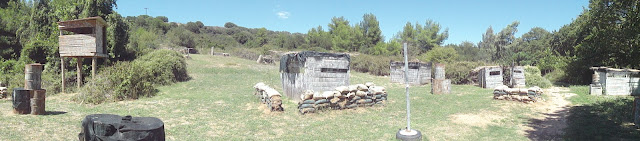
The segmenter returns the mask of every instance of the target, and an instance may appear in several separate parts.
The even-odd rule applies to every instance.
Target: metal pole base
[[[421,141],[422,139],[422,137],[421,132],[413,129],[409,130],[404,129],[400,129],[396,134],[396,139],[404,141]]]

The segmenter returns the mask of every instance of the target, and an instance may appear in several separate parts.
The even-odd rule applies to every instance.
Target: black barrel
[[[165,141],[164,123],[160,119],[153,117],[137,117],[125,116],[125,117],[109,114],[94,114],[86,116],[82,123],[82,130],[79,136],[79,140],[84,141],[105,140],[150,141]]]
[[[13,102],[13,112],[16,114],[29,114],[31,110],[30,107],[30,90],[28,90],[21,88],[15,88],[14,87],[12,96]]]

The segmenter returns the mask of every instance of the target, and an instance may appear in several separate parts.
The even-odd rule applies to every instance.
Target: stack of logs
[[[7,88],[5,87],[0,87],[0,99],[8,98],[7,97]]]
[[[331,109],[349,109],[358,107],[371,106],[378,104],[382,105],[387,98],[387,93],[384,87],[376,86],[370,82],[366,82],[368,83],[346,86],[340,86],[335,88],[335,91],[325,91],[321,93],[308,90],[303,94],[301,96],[301,100],[298,107],[300,113],[303,114],[309,113],[313,113],[317,111]]]
[[[283,111],[281,96],[281,94],[274,89],[265,84],[261,82],[257,83],[254,87],[257,91],[253,94],[257,96],[258,96],[263,104],[267,104],[267,107],[269,107],[271,111]]]
[[[495,88],[493,93],[494,95],[494,99],[501,100],[511,100],[525,102],[536,102],[542,99],[540,96],[544,93],[543,92],[541,88],[536,86],[528,88],[529,89],[521,88],[510,88],[506,86],[502,85]]]
[[[35,63],[37,64],[27,64],[25,67],[25,88],[14,88],[12,97],[13,101],[13,112],[16,114],[24,114],[41,115],[45,114],[45,104],[46,90],[41,89],[41,75],[43,67],[41,64]]]

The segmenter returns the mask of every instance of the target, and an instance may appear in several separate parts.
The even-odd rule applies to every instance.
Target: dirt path
[[[563,129],[567,127],[566,119],[569,113],[569,109],[572,103],[565,99],[577,94],[569,93],[569,88],[556,87],[552,87],[544,91],[547,96],[548,94],[546,101],[540,102],[535,104],[534,110],[536,113],[532,119],[530,119],[528,123],[524,128],[525,133],[529,139],[534,140],[561,140],[564,133]]]

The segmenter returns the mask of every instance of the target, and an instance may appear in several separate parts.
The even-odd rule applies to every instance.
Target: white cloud
[[[275,14],[279,17],[277,18],[284,19],[288,19],[291,14],[289,12],[285,11],[282,11],[278,12]]]

